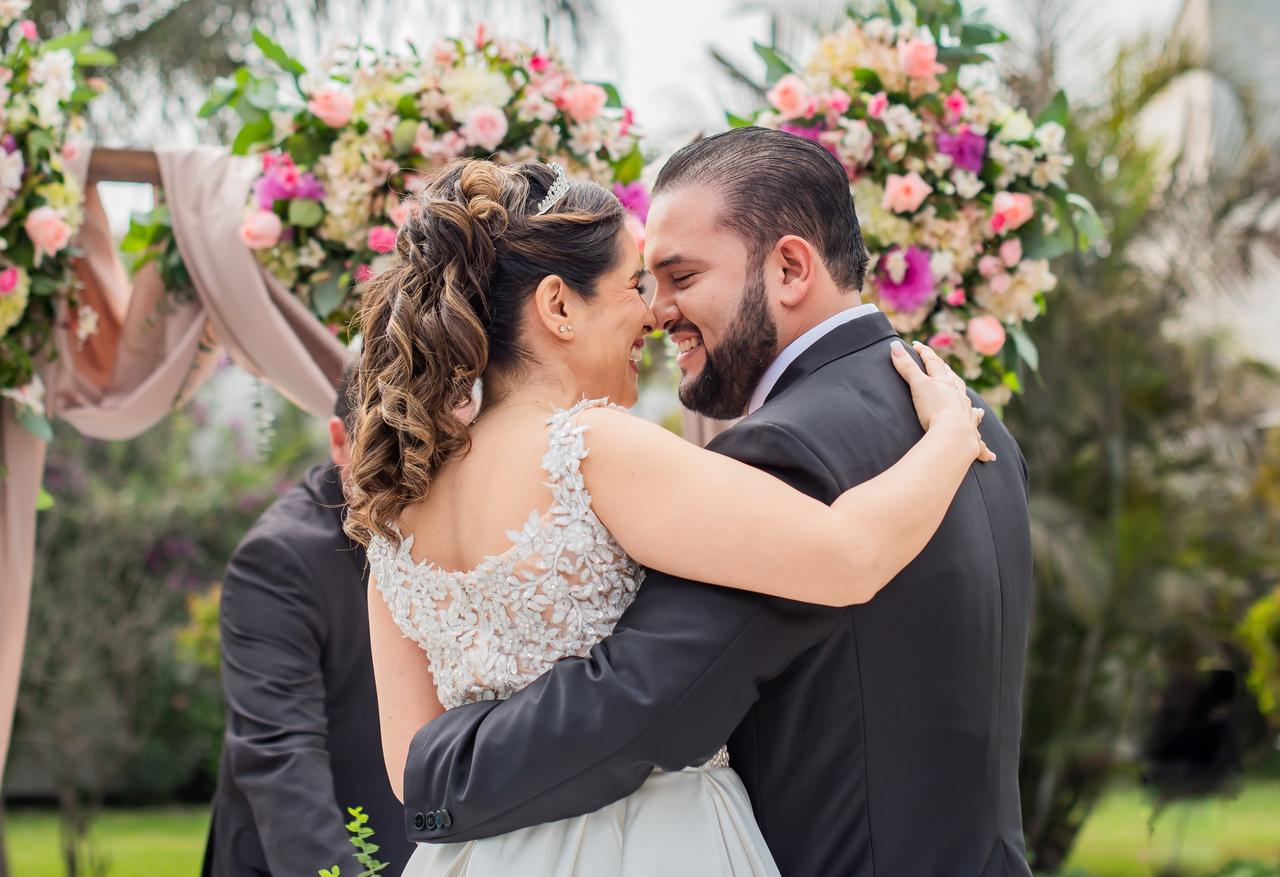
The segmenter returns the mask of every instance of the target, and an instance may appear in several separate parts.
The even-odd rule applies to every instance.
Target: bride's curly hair
[[[506,167],[485,160],[463,160],[450,163],[433,176],[416,200],[412,217],[398,230],[394,263],[365,285],[357,324],[364,337],[353,393],[354,437],[349,475],[346,533],[365,545],[375,533],[398,545],[393,526],[406,506],[424,499],[439,467],[470,450],[469,426],[454,413],[470,404],[474,384],[486,371],[507,373],[528,364],[528,354],[520,342],[523,304],[546,276],[557,275],[584,298],[593,296],[599,278],[616,266],[625,214],[616,196],[597,184],[577,181],[546,215],[534,215],[556,177],[549,166],[531,161]]]

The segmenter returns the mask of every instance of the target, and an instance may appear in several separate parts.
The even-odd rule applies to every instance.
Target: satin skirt
[[[702,767],[667,773],[655,773],[630,796],[589,814],[535,826],[499,836],[461,843],[418,845],[402,877],[652,877],[778,877],[779,873],[759,829],[741,780],[730,767]]]

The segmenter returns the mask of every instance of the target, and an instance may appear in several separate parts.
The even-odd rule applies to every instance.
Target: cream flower
[[[464,119],[473,109],[482,106],[492,106],[503,107],[510,101],[514,93],[505,76],[490,70],[473,66],[464,66],[448,70],[441,78],[441,89],[448,96],[451,115],[458,120]]]

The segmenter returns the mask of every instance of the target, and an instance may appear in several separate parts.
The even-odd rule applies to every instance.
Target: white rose
[[[471,110],[481,106],[505,107],[512,97],[513,92],[505,77],[499,73],[478,67],[458,67],[448,71],[441,77],[441,88],[450,100],[450,110],[455,119],[463,119]]]
[[[983,182],[974,174],[968,171],[957,169],[951,174],[951,179],[955,186],[958,195],[967,200],[975,198],[982,190],[984,186]]]
[[[930,257],[930,267],[933,274],[936,279],[941,280],[950,276],[954,272],[955,259],[953,254],[948,250],[935,250]]]
[[[1065,131],[1062,125],[1056,122],[1048,122],[1035,129],[1035,135],[1043,151],[1051,153],[1062,152],[1065,142]]]
[[[1011,112],[1000,121],[1001,128],[997,136],[999,140],[1008,142],[1025,140],[1031,138],[1035,131],[1034,125],[1032,121],[1024,110],[1019,109]]]

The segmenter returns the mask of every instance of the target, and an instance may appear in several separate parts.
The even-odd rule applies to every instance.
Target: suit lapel
[[[766,403],[805,377],[834,361],[864,349],[872,344],[898,336],[885,315],[878,312],[860,317],[838,326],[818,340],[800,355],[783,373],[766,398]]]

